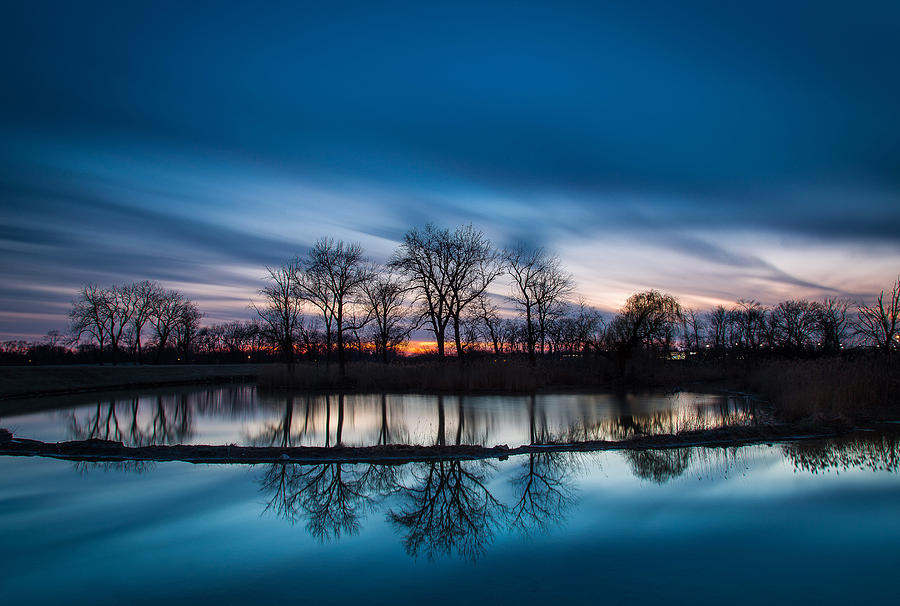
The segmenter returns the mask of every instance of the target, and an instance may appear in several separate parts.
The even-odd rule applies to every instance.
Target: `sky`
[[[270,3],[246,2],[27,2],[4,4],[0,34],[0,339],[37,337],[52,329],[64,329],[70,303],[80,286],[156,279],[195,298],[209,323],[251,317],[248,303],[263,284],[265,268],[301,254],[322,235],[361,243],[373,261],[386,261],[407,229],[430,222],[449,227],[472,222],[498,246],[540,245],[559,255],[587,303],[613,311],[636,291],[657,287],[700,309],[749,297],[771,304],[789,298],[839,296],[862,300],[890,286],[900,271],[900,37],[900,2],[550,2]],[[508,287],[498,282],[493,293],[502,298]]]

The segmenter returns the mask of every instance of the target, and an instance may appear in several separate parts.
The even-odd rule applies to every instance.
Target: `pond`
[[[688,393],[660,394],[544,394],[533,396],[449,396],[406,394],[346,395],[340,394],[294,394],[259,392],[255,386],[243,385],[210,388],[176,389],[36,400],[8,406],[5,414],[0,414],[0,427],[10,428],[16,436],[47,441],[99,438],[119,441],[132,446],[158,444],[228,444],[270,446],[367,446],[383,444],[473,444],[485,446],[614,439],[692,429],[705,429],[754,423],[759,414],[749,398],[732,395]]]
[[[517,455],[504,460],[444,461],[398,465],[338,464],[195,465],[187,463],[77,463],[46,458],[0,457],[0,596],[9,604],[347,603],[512,604],[584,603],[751,604],[777,602],[832,604],[893,602],[900,555],[900,440],[895,435],[873,434],[849,439],[741,447]],[[701,423],[687,414],[700,408],[710,423],[752,422],[753,414],[737,404],[680,394],[653,397],[629,410],[634,421],[624,423],[614,404],[599,397],[592,406],[571,395],[555,411],[551,395],[545,400],[444,398],[447,441],[476,426],[475,435],[512,443],[529,440],[532,424],[553,437],[567,433],[576,410],[576,431],[651,431],[668,423]],[[191,409],[193,440],[208,441],[224,434],[249,441],[277,417],[283,397],[272,408],[257,394],[256,409],[202,408]],[[344,401],[344,440],[378,440],[381,396],[360,401],[375,412],[351,411],[349,396]],[[23,429],[68,435],[72,410],[3,418]],[[302,403],[290,423],[292,439],[326,440],[321,411],[316,412],[318,434],[302,433],[296,419],[307,415]],[[389,410],[438,406],[432,397],[397,396]],[[417,425],[406,416],[406,429],[434,442],[436,417]],[[183,390],[183,394],[224,393],[216,390]],[[452,414],[465,399],[463,417]]]

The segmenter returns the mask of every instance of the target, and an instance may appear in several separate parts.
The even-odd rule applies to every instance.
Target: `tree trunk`
[[[445,332],[443,327],[435,328],[435,335],[437,342],[437,347],[438,357],[442,362],[445,358],[445,353],[444,342]]]
[[[453,319],[454,323],[454,327],[455,343],[456,351],[459,363],[462,364],[464,354],[462,345],[461,341],[460,328],[460,324],[458,315],[455,315]]]
[[[336,437],[335,446],[342,446],[342,433],[344,417],[344,395],[339,393],[338,410],[338,416],[336,432]]]
[[[531,366],[536,366],[535,344],[534,327],[532,321],[531,306],[526,306],[526,334],[527,346],[529,358],[529,362]]]

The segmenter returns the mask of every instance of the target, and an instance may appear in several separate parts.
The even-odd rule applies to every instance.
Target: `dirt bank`
[[[0,400],[28,398],[86,392],[120,390],[174,385],[255,381],[263,364],[235,364],[226,365],[97,366],[93,365],[29,366],[0,366]]]
[[[637,437],[622,441],[592,441],[562,444],[526,445],[510,448],[505,445],[489,447],[466,445],[435,446],[399,445],[360,447],[276,447],[189,445],[129,447],[119,442],[92,440],[48,443],[14,437],[8,430],[0,430],[0,455],[23,456],[41,456],[80,461],[181,461],[194,463],[247,464],[280,462],[303,463],[374,463],[393,464],[444,459],[471,459],[504,458],[521,454],[556,452],[591,452],[613,450],[640,450],[694,447],[731,447],[756,444],[819,439],[850,435],[855,432],[900,431],[900,426],[892,425],[864,428],[841,426],[827,427],[786,424],[722,429]]]

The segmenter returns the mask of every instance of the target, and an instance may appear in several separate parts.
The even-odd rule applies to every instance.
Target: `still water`
[[[900,442],[896,437],[872,434],[864,439],[731,448],[520,455],[501,461],[449,461],[388,466],[364,464],[289,465],[88,464],[37,458],[0,457],[0,597],[8,604],[312,603],[319,604],[367,603],[492,604],[602,603],[622,604],[895,603],[900,554]],[[465,413],[462,436],[470,425],[510,442],[529,437],[532,416],[550,435],[559,430],[551,401],[533,403],[534,413],[525,413],[512,429],[499,427],[500,410],[518,420],[508,404],[482,402],[487,421],[475,425]],[[368,422],[355,425],[345,400],[345,435],[369,435]],[[709,406],[684,401],[694,396],[682,394],[661,398],[686,411]],[[445,423],[447,440],[455,440],[458,419],[447,404]],[[668,415],[648,404],[648,418],[688,419],[687,412]],[[194,438],[239,430],[204,429],[197,414]],[[248,414],[241,427],[257,428],[272,420]],[[18,416],[21,436],[41,423]],[[603,420],[598,406],[596,423],[582,422],[579,428],[616,426]],[[628,431],[645,430],[644,415],[636,413]],[[290,436],[300,432],[292,419]]]
[[[359,395],[259,393],[255,386],[225,386],[213,388],[180,389],[26,401],[0,409],[0,427],[10,428],[16,436],[47,441],[99,438],[120,441],[128,445],[171,444],[228,444],[270,446],[368,446],[382,444],[431,444],[454,443],[490,446],[625,438],[633,436],[754,423],[759,414],[748,398],[731,395],[689,393],[661,394],[554,394],[531,396],[447,396],[404,394]]]

